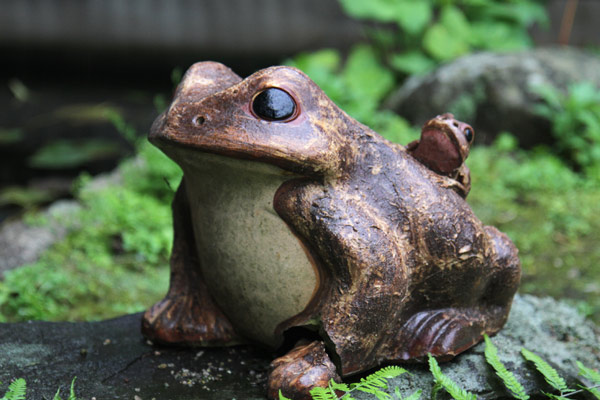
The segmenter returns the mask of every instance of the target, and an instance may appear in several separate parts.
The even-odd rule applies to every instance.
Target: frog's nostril
[[[205,121],[205,118],[202,116],[195,116],[192,121],[193,124],[197,126],[198,126],[202,125]]]
[[[457,128],[459,127],[459,126],[458,122],[454,121],[456,122],[453,122],[453,126]]]

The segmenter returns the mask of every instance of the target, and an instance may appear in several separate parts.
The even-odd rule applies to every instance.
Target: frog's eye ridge
[[[464,132],[463,132],[467,141],[470,143],[473,139],[474,137],[474,133],[472,129],[468,127],[466,128],[465,128]]]
[[[296,109],[296,104],[292,96],[282,89],[272,87],[264,90],[254,97],[252,104],[252,109],[255,115],[262,119],[270,121],[284,121],[294,116]]]

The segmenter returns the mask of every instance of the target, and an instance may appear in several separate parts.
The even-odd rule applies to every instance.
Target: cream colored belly
[[[207,154],[193,153],[194,160],[184,165],[184,170],[202,273],[214,298],[233,324],[238,332],[248,337],[274,347],[280,344],[273,333],[277,325],[303,311],[310,300],[318,284],[318,276],[299,240],[273,209],[273,196],[281,184],[294,176],[278,168],[266,164]]]

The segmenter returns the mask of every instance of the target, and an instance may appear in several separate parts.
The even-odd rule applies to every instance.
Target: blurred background
[[[600,306],[600,90],[600,2],[593,0],[339,0],[0,0],[0,14],[0,224],[0,322],[33,319],[69,320],[98,319],[144,309],[164,295],[168,282],[168,256],[172,237],[169,204],[181,174],[178,168],[144,141],[153,119],[167,106],[174,89],[188,65],[201,60],[221,61],[243,77],[270,65],[286,63],[304,70],[344,110],[389,139],[404,144],[418,137],[422,122],[447,110],[475,126],[477,146],[468,159],[474,186],[468,200],[482,220],[507,232],[520,249],[524,271],[522,291],[566,299],[598,322]]]

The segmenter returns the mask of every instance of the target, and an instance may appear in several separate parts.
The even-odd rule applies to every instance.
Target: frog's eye
[[[470,143],[471,143],[474,137],[474,133],[472,129],[470,127],[466,127],[463,132],[467,141]]]
[[[284,121],[289,119],[294,116],[296,109],[296,104],[292,96],[283,90],[276,88],[267,88],[254,97],[252,103],[252,109],[255,115],[262,119],[270,121]]]

